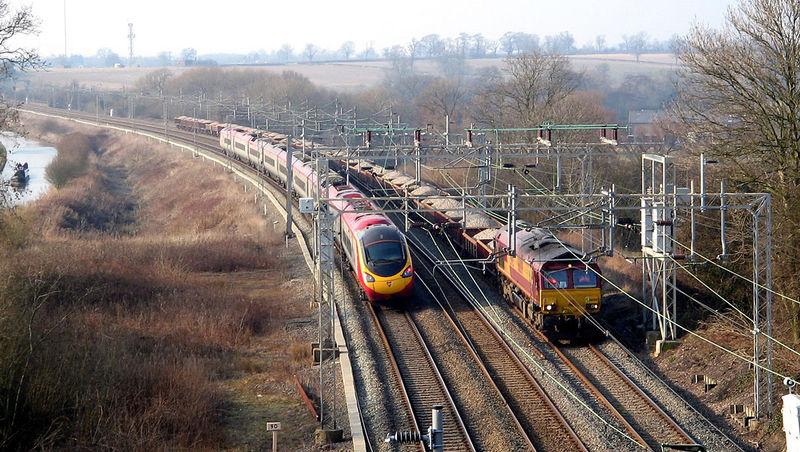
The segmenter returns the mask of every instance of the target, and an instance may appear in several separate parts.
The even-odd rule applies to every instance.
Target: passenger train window
[[[568,280],[567,269],[560,270],[543,273],[545,284],[544,283],[545,288],[552,288],[563,289],[567,288],[568,284]]]
[[[588,288],[597,286],[597,276],[593,271],[589,270],[577,269],[573,269],[573,287],[578,288]]]

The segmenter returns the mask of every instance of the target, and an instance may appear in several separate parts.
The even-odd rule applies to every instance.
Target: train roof
[[[330,203],[331,205],[338,210],[342,211],[341,218],[353,231],[361,231],[375,225],[384,225],[393,226],[390,220],[382,213],[374,202],[367,198],[358,190],[348,185],[342,186],[331,186],[328,191],[330,198],[338,198]]]
[[[539,269],[549,262],[557,260],[581,260],[583,253],[579,250],[557,239],[549,230],[530,226],[525,224],[519,224],[516,233],[516,253],[518,257],[532,264],[534,268]],[[500,247],[508,247],[509,239],[508,225],[504,225],[495,233],[495,239]]]

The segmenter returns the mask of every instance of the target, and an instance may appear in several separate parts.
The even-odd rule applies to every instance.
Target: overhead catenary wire
[[[764,366],[749,357],[743,356],[681,325],[676,321],[671,320],[648,305],[632,295],[601,274],[597,273],[602,279],[627,297],[651,312],[656,316],[664,320],[690,335],[699,339],[741,360],[746,362],[782,379],[789,377]],[[556,237],[556,240],[563,244],[561,240]]]
[[[800,304],[800,300],[794,298],[785,294],[783,294],[754,281],[748,277],[740,274],[730,269],[719,264],[716,260],[705,256],[695,250],[694,255],[699,257],[708,263],[732,275],[771,293],[774,295],[792,302],[796,304]],[[691,251],[691,248],[675,239],[672,238],[673,242],[685,249]]]

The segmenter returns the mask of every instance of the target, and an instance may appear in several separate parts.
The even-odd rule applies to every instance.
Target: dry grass
[[[58,142],[56,147],[59,151],[46,170],[46,177],[55,187],[60,188],[64,187],[68,182],[85,174],[90,164],[89,159],[92,153],[94,146],[93,140],[88,135],[80,133],[74,133],[63,136]]]
[[[186,156],[145,147],[128,137],[72,136],[72,140],[96,140],[84,174],[3,223],[0,250],[7,258],[0,265],[0,406],[0,449],[60,448],[169,449],[230,448],[227,417],[234,398],[224,381],[242,374],[263,374],[279,386],[308,361],[285,346],[271,345],[267,359],[252,350],[267,342],[288,343],[282,324],[299,310],[284,305],[293,297],[282,284],[253,297],[230,288],[222,272],[250,270],[263,287],[265,278],[283,279],[280,258],[273,250],[281,238],[268,235],[251,198],[224,174]],[[293,443],[301,445],[308,428],[300,430]]]

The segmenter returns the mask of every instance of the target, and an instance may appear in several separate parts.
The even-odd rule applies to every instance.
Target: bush
[[[60,188],[64,187],[68,182],[86,173],[90,153],[92,150],[92,145],[91,141],[87,135],[80,133],[72,133],[65,136],[57,143],[56,148],[59,152],[46,169],[46,177],[55,187]]]

